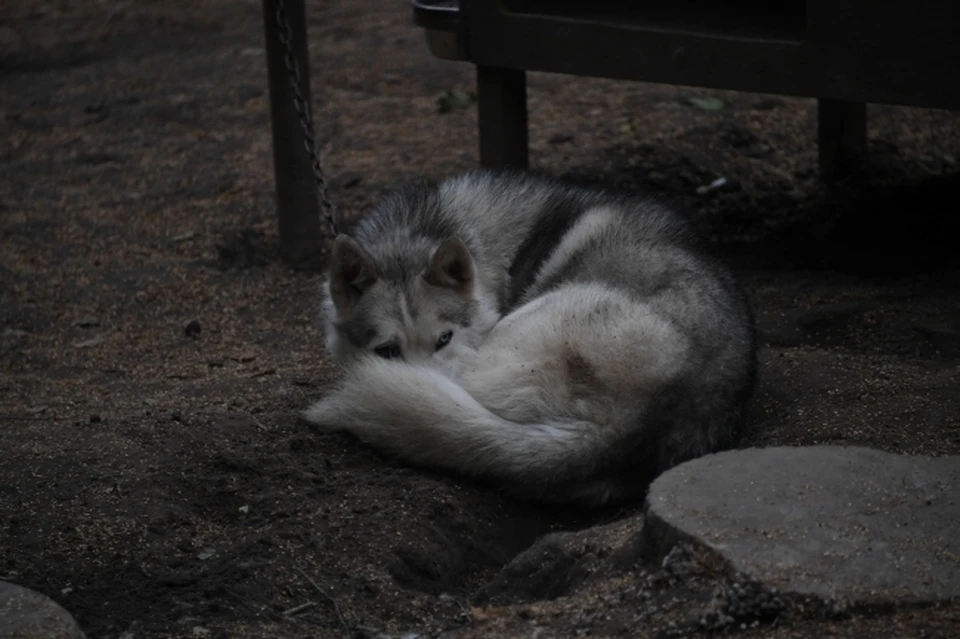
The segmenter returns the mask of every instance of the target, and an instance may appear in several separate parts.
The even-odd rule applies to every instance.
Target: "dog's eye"
[[[447,331],[442,333],[437,340],[435,350],[439,351],[441,349],[448,345],[451,340],[453,335],[453,331]]]
[[[397,359],[401,357],[401,351],[399,345],[395,343],[380,345],[373,350],[375,354],[385,359]]]

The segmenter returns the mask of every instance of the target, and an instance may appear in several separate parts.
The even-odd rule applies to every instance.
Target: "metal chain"
[[[329,197],[320,157],[316,145],[310,103],[304,98],[301,87],[301,76],[299,66],[293,52],[292,41],[292,31],[286,18],[284,0],[278,0],[275,15],[279,33],[279,38],[285,49],[285,65],[288,71],[290,87],[294,95],[294,104],[304,136],[304,147],[310,159],[316,185],[316,189],[320,204],[324,210],[333,237],[338,236],[337,211]]]

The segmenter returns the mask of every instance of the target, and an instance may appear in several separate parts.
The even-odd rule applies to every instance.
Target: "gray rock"
[[[85,636],[71,615],[51,599],[39,593],[5,581],[0,581],[0,637],[16,637],[20,639],[85,639]]]
[[[855,605],[930,603],[960,598],[960,457],[935,458],[897,455],[860,447],[816,446],[727,451],[684,463],[663,474],[652,484],[647,498],[644,544],[655,553],[667,553],[677,542],[690,542],[720,559],[730,570],[783,592]]]

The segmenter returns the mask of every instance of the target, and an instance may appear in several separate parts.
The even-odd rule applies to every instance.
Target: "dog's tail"
[[[365,443],[413,464],[443,469],[463,475],[494,481],[516,494],[544,501],[602,503],[613,497],[614,486],[605,481],[587,479],[596,474],[598,462],[610,456],[611,443],[608,430],[590,422],[577,420],[518,423],[501,418],[477,402],[466,390],[442,373],[427,367],[371,358],[352,366],[339,387],[305,411],[304,418],[327,431],[349,431]]]

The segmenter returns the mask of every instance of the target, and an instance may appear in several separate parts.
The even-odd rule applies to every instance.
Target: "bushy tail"
[[[348,431],[366,443],[414,464],[449,470],[456,473],[499,482],[512,492],[545,500],[606,502],[611,486],[589,479],[610,449],[609,432],[605,440],[603,427],[584,421],[547,421],[539,423],[517,423],[499,417],[476,401],[467,391],[444,374],[427,367],[371,358],[351,367],[340,386],[304,412],[307,420],[329,431]],[[546,490],[561,486],[566,494],[538,494]]]

